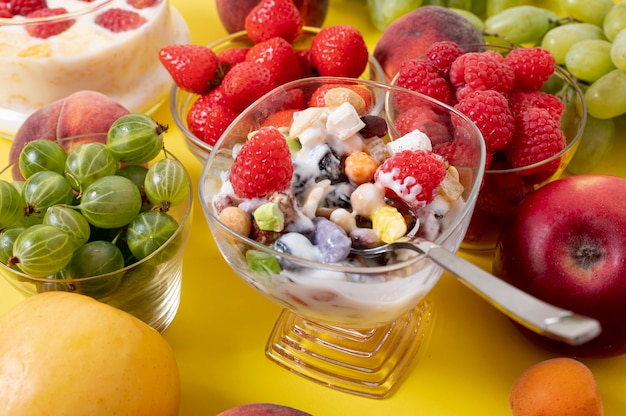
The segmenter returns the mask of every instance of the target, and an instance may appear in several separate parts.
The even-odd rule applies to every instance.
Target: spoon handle
[[[532,330],[547,337],[573,345],[580,345],[594,338],[602,331],[598,321],[549,304],[532,296],[485,271],[479,267],[438,245],[428,241],[416,239],[410,242],[434,262],[459,278],[462,282],[484,298],[488,302],[512,319]]]

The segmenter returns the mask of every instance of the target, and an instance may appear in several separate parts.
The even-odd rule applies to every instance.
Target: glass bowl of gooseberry
[[[368,80],[328,77],[312,77],[291,82],[273,90],[244,111],[227,129],[215,146],[204,166],[199,182],[199,194],[205,216],[217,247],[236,275],[261,294],[284,308],[267,343],[266,354],[270,359],[293,372],[332,388],[371,398],[385,397],[393,391],[412,360],[430,326],[431,308],[427,296],[442,275],[442,269],[422,255],[413,255],[404,250],[373,259],[349,253],[352,247],[377,246],[388,230],[406,228],[395,237],[401,239],[416,235],[438,243],[453,253],[458,249],[470,220],[482,178],[485,160],[485,151],[482,135],[466,116],[436,100],[401,88]],[[423,151],[447,166],[451,188],[440,184],[441,193],[429,204],[409,208],[392,195],[385,198],[380,208],[392,213],[399,222],[391,221],[384,227],[370,216],[361,214],[352,202],[361,188],[357,201],[374,201],[366,190],[376,186],[371,179],[351,180],[345,168],[351,155],[363,153],[377,167],[389,157],[391,143],[409,135],[396,146],[410,146],[413,137],[426,147],[430,139],[407,127],[412,125],[413,115],[407,108],[418,108],[425,113],[436,112],[445,123],[447,134],[462,144],[463,154],[452,167],[443,156]],[[288,189],[271,193],[271,198],[243,197],[235,192],[230,178],[235,161],[256,131],[269,126],[277,127],[284,134],[292,156],[294,172]],[[328,126],[340,120],[353,120],[334,131]],[[292,117],[282,117],[285,111],[292,111]],[[449,195],[444,189],[457,190]]]
[[[171,113],[176,124],[183,134],[185,143],[190,151],[201,163],[205,162],[213,147],[202,136],[201,132],[193,131],[188,120],[188,115],[193,105],[201,96],[185,91],[174,84],[171,89],[169,105]],[[252,47],[253,43],[248,37],[246,31],[239,31],[216,40],[206,46],[218,53],[228,49]],[[381,66],[370,53],[368,59],[368,64],[361,78],[382,82],[386,80],[384,72]],[[294,49],[298,51],[306,49],[310,46],[312,38],[319,32],[320,28],[304,26],[302,34],[293,44]]]
[[[183,251],[190,231],[192,211],[192,186],[188,173],[180,161],[163,146],[162,135],[135,133],[136,140],[127,140],[134,132],[130,129],[118,135],[121,146],[111,146],[106,133],[81,135],[55,140],[33,140],[24,145],[18,160],[6,166],[0,176],[0,210],[2,214],[0,237],[0,274],[25,297],[47,291],[68,291],[86,295],[130,313],[161,332],[169,326],[178,310],[182,280]],[[155,122],[143,114],[130,114],[128,120],[145,126]],[[123,116],[110,128],[109,138],[116,127],[122,125]],[[129,143],[151,143],[137,148]]]

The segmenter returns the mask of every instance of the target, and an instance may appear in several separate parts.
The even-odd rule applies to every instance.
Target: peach
[[[305,412],[294,408],[282,405],[269,403],[248,403],[228,409],[218,414],[217,416],[311,416],[311,414]]]
[[[451,41],[461,45],[467,45],[484,44],[484,39],[481,32],[466,19],[459,14],[442,6],[422,6],[393,21],[381,35],[375,47],[373,54],[380,64],[389,80],[393,79],[403,62],[409,59],[422,56],[433,43],[439,41]]]
[[[117,101],[99,92],[87,90],[82,90],[49,104],[32,113],[23,123],[18,130],[12,142],[9,154],[9,161],[12,162],[17,160],[24,145],[31,140],[40,139],[56,140],[61,138],[92,133],[106,133],[113,122],[123,115],[128,114],[129,110]],[[14,169],[13,174],[16,179],[20,179],[19,170]]]
[[[244,22],[247,15],[261,0],[216,0],[216,4],[218,15],[224,27],[228,33],[244,30]],[[292,0],[300,12],[304,25],[316,27],[321,27],[326,17],[330,0]]]

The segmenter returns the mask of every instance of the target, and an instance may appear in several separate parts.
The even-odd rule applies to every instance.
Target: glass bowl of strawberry
[[[337,25],[322,29],[303,26],[297,36],[277,36],[267,39],[257,36],[252,36],[245,30],[228,35],[205,46],[193,45],[173,45],[162,52],[165,56],[162,63],[169,69],[174,81],[170,96],[170,109],[176,124],[183,134],[186,145],[201,163],[205,162],[215,143],[227,126],[252,102],[275,87],[292,80],[322,75],[361,78],[384,82],[385,76],[380,64],[368,51],[360,31],[350,26]],[[352,39],[344,47],[334,46],[332,54],[326,55],[319,51],[327,44],[337,38]],[[182,55],[189,65],[173,67],[167,62],[179,62]],[[209,59],[211,71],[206,70]]]
[[[188,42],[190,38],[188,28],[182,16],[165,0],[4,0],[0,4],[0,82],[3,87],[0,91],[0,135],[11,139],[28,116],[43,107],[81,90],[91,90],[100,92],[119,102],[133,112],[150,113],[166,101],[172,81],[156,57],[161,47],[176,42]]]
[[[407,238],[426,238],[455,253],[463,239],[474,208],[485,166],[485,150],[481,133],[467,117],[452,108],[423,95],[375,81],[323,76],[292,81],[270,92],[241,113],[218,140],[203,167],[199,185],[201,204],[215,243],[234,272],[257,291],[285,308],[268,341],[266,355],[278,364],[319,383],[366,397],[384,397],[391,392],[412,360],[429,325],[432,311],[427,296],[440,277],[443,270],[427,259],[408,250],[398,250],[387,255],[369,259],[351,252],[353,248],[375,247]],[[435,152],[432,143],[446,134],[458,151],[450,158]],[[414,128],[421,120],[436,116],[441,127],[426,134]]]
[[[424,56],[404,62],[392,83],[433,97],[447,103],[468,116],[482,132],[487,150],[487,163],[484,179],[472,220],[462,245],[463,250],[494,250],[501,227],[512,210],[525,196],[561,175],[577,150],[586,122],[586,108],[583,95],[575,79],[566,71],[557,65],[548,51],[540,47],[516,48],[500,45],[459,45],[449,42],[439,42],[433,44]],[[438,145],[442,153],[449,144],[445,142]]]

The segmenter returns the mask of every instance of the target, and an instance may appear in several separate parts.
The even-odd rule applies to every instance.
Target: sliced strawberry
[[[47,4],[46,0],[9,0],[8,4],[10,10],[13,15],[19,15],[26,16],[34,11],[39,9],[46,8]]]
[[[177,86],[186,91],[198,94],[204,94],[219,84],[219,62],[217,56],[211,49],[201,45],[185,44],[164,46],[159,52],[159,58],[162,64],[169,73]]]
[[[160,1],[158,0],[127,0],[127,3],[133,7],[137,9],[141,9],[151,7],[155,5]]]
[[[75,19],[65,19],[63,20],[53,21],[29,25],[26,26],[26,30],[32,37],[45,39],[59,34],[70,28],[75,23]],[[44,9],[39,9],[32,12],[27,15],[28,18],[35,18],[56,16],[66,14],[69,12],[64,8],[42,8]]]
[[[244,27],[247,30],[249,38],[254,42],[258,43],[278,36],[284,38],[287,42],[291,43],[302,33],[303,21],[297,8],[291,0],[263,0],[254,7],[246,17]]]
[[[246,56],[246,61],[255,62],[261,64],[270,70],[277,86],[296,79],[300,77],[302,71],[299,61],[291,44],[281,37],[275,37],[268,40],[260,42],[251,47]]]
[[[224,77],[222,83],[224,89],[224,93],[232,108],[240,112],[257,99],[274,88],[276,84],[270,70],[258,63],[244,61],[231,68]]]
[[[148,21],[141,15],[133,11],[117,8],[111,8],[100,14],[95,18],[95,23],[104,28],[116,33],[132,30],[136,29]]]

